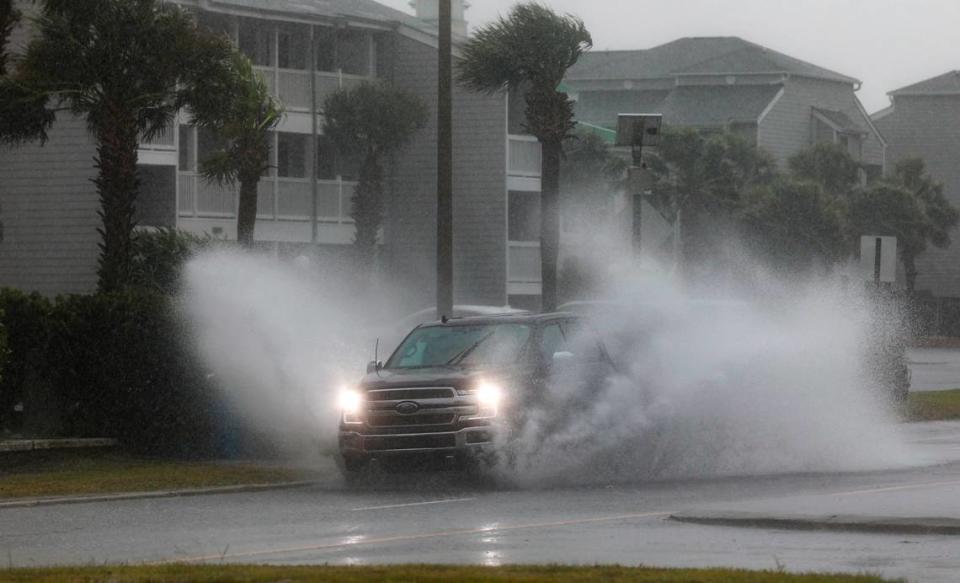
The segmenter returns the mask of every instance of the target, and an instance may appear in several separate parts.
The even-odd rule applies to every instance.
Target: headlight
[[[473,393],[476,399],[478,408],[477,414],[467,419],[488,419],[496,417],[499,411],[499,405],[503,395],[501,387],[495,384],[487,382],[480,383]]]
[[[358,424],[362,423],[360,416],[363,405],[363,396],[359,391],[352,389],[344,388],[340,390],[339,399],[339,403],[344,424]]]

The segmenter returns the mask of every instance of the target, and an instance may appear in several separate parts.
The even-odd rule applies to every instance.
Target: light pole
[[[441,318],[453,316],[453,264],[452,249],[453,245],[452,178],[452,37],[452,19],[451,0],[439,0],[438,97],[438,132],[437,221],[437,318]]]

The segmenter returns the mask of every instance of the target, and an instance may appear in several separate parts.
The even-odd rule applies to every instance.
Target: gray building
[[[693,127],[709,131],[731,131],[742,135],[783,162],[799,151],[817,142],[826,141],[842,144],[876,176],[883,172],[885,143],[855,94],[861,83],[854,78],[822,68],[736,37],[694,37],[680,39],[645,50],[611,51],[594,51],[587,54],[571,69],[565,82],[578,104],[578,120],[613,129],[618,113],[662,113],[666,125]]]
[[[344,256],[354,237],[349,205],[359,161],[340,158],[322,134],[313,152],[313,115],[322,129],[322,100],[333,90],[377,79],[417,94],[430,105],[430,122],[389,164],[386,223],[383,231],[382,270],[403,285],[410,307],[421,307],[433,302],[435,254],[437,37],[428,2],[419,2],[425,21],[368,0],[301,1],[297,0],[177,0],[206,26],[226,33],[253,62],[288,111],[273,137],[273,170],[260,182],[256,240],[283,253],[299,253],[311,246],[313,180],[318,190],[317,252]],[[519,133],[520,121],[511,120],[508,94],[485,96],[456,89],[454,103],[455,294],[457,303],[535,303],[539,294],[539,243],[511,238],[517,224],[529,222],[535,210],[516,202],[539,192],[539,143]],[[98,200],[92,184],[94,147],[83,120],[61,114],[45,147],[34,144],[0,150],[0,217],[5,229],[0,249],[0,284],[50,294],[91,292],[95,287],[99,237]],[[237,198],[235,190],[206,183],[197,175],[197,165],[209,148],[210,137],[196,131],[182,115],[163,137],[141,145],[139,156],[142,187],[137,205],[140,225],[170,227],[234,239]],[[10,42],[14,53],[24,47],[29,31],[21,28]],[[310,71],[311,36],[316,47],[315,71]],[[28,13],[33,3],[17,0]]]
[[[953,71],[890,92],[891,106],[873,115],[874,122],[889,142],[888,157],[891,165],[906,158],[919,157],[925,161],[929,174],[936,180],[944,184],[946,197],[960,209],[960,71]],[[948,249],[929,248],[917,261],[918,272],[915,290],[929,292],[937,296],[960,297],[960,233],[955,230],[951,235],[953,243]]]

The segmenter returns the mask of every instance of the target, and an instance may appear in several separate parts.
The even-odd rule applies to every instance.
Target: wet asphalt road
[[[956,581],[960,570],[960,536],[832,533],[690,525],[667,520],[671,512],[730,510],[766,512],[858,513],[891,516],[960,516],[960,422],[907,425],[908,438],[926,460],[924,466],[870,473],[778,476],[539,489],[502,489],[478,486],[452,475],[403,478],[399,484],[350,491],[333,477],[316,487],[299,490],[11,509],[0,509],[0,557],[5,563],[22,566],[70,563],[195,561],[199,562],[310,563],[358,564],[400,562],[459,562],[491,565],[530,562],[639,564],[677,566],[722,566],[870,572],[917,581]]]

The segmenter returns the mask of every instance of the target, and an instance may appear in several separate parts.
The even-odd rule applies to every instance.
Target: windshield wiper
[[[458,364],[463,360],[478,347],[488,339],[496,332],[492,330],[458,353],[446,362],[446,366]]]

